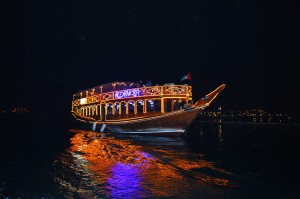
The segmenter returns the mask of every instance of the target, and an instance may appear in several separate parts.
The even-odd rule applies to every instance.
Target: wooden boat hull
[[[105,127],[103,130],[110,132],[125,133],[174,133],[176,132],[181,133],[185,132],[185,130],[191,123],[204,109],[204,107],[195,107],[197,108],[192,108],[184,110],[175,111],[170,113],[166,113],[161,115],[145,118],[127,120],[115,122],[97,122],[78,120],[74,114],[74,116],[80,124],[80,127],[83,128],[98,131],[105,125]]]

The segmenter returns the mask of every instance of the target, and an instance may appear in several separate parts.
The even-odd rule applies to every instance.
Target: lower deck
[[[100,103],[88,104],[80,106],[73,107],[73,112],[80,118],[85,120],[96,121],[101,121],[103,122],[108,121],[125,120],[133,118],[143,118],[156,116],[184,109],[192,104],[193,101],[179,98],[168,98],[164,99],[164,98],[159,99],[153,98],[155,99],[141,99],[125,101],[114,101],[106,102],[104,101]]]

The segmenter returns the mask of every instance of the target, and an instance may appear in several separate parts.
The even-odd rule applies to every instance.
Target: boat
[[[192,92],[192,86],[187,84],[178,85],[173,83],[168,83],[161,85],[144,84],[132,82],[126,82],[116,81],[87,89],[73,94],[72,107],[71,109],[72,119],[77,128],[103,132],[120,133],[154,133],[158,134],[165,133],[169,134],[176,133],[184,133],[189,126],[199,115],[218,95],[225,87],[224,83],[211,92],[205,95],[193,103]]]

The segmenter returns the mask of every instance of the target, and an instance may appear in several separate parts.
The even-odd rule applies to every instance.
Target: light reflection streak
[[[140,174],[140,169],[133,164],[116,163],[111,169],[112,175],[112,176],[107,179],[109,185],[108,187],[111,191],[111,196],[114,198],[119,198],[121,195],[121,198],[137,198],[137,196],[142,199],[143,195],[143,190],[140,184],[141,179]]]
[[[223,152],[222,148],[223,144],[223,138],[222,129],[222,125],[218,125],[218,144],[220,153],[222,150]]]
[[[75,134],[71,141],[72,146],[70,148],[73,153],[77,151],[81,152],[81,156],[73,156],[80,159],[84,159],[89,162],[86,166],[86,170],[92,172],[95,180],[99,183],[104,184],[109,194],[113,198],[132,198],[136,196],[143,197],[143,189],[140,184],[141,179],[142,181],[141,173],[143,169],[146,169],[152,165],[150,164],[154,159],[151,155],[145,152],[141,151],[141,147],[132,145],[129,141],[123,140],[117,140],[111,137],[105,137],[103,136],[99,139],[95,139],[95,134],[82,131],[79,133]]]
[[[204,173],[198,171],[213,171],[213,172],[225,175],[231,175],[232,173],[226,171],[226,170],[215,167],[215,163],[204,160],[200,160],[197,158],[190,159],[176,158],[179,157],[183,157],[188,156],[187,152],[183,151],[182,152],[178,152],[175,154],[171,152],[173,151],[167,151],[158,149],[154,150],[159,154],[161,160],[165,160],[167,164],[172,166],[182,173],[191,176],[201,182],[206,182],[204,183],[209,184],[221,186],[235,186],[234,182],[231,181],[227,179],[220,177],[213,177]]]
[[[163,197],[181,197],[183,190],[196,190],[199,192],[208,190],[210,185],[215,185],[224,187],[234,185],[231,181],[222,177],[222,174],[228,174],[228,172],[218,168],[211,162],[206,161],[198,157],[191,158],[187,151],[175,149],[182,147],[181,145],[171,146],[154,146],[143,143],[140,145],[127,138],[117,139],[111,136],[96,135],[95,132],[76,130],[74,136],[70,139],[71,145],[64,155],[60,156],[56,163],[58,165],[65,168],[59,170],[67,172],[56,176],[56,180],[64,190],[69,190],[73,195],[71,197],[81,196],[92,197],[128,198]],[[217,178],[201,172],[208,169],[220,173]],[[171,151],[169,147],[175,147]]]

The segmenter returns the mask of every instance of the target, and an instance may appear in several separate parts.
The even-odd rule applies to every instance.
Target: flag
[[[181,78],[181,82],[182,81],[186,79],[187,80],[191,80],[191,78],[190,71],[189,73]]]

